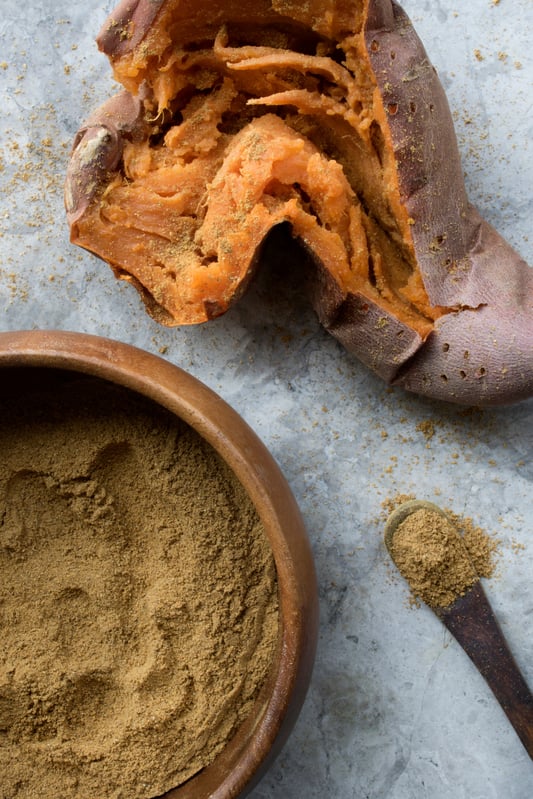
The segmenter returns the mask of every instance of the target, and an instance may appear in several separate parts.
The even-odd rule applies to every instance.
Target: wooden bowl
[[[212,391],[192,376],[161,358],[126,344],[85,334],[50,331],[0,332],[0,372],[14,367],[68,370],[98,377],[127,388],[156,402],[187,423],[213,447],[233,471],[254,503],[271,545],[276,566],[279,590],[280,624],[279,642],[270,675],[260,694],[251,714],[225,748],[208,767],[184,784],[167,792],[164,799],[240,799],[248,794],[267,770],[285,742],[300,711],[309,683],[315,654],[318,620],[317,585],[312,555],[301,515],[287,483],[269,452],[243,419]]]

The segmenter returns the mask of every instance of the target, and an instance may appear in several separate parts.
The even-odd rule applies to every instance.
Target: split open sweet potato
[[[388,0],[123,0],[97,37],[124,89],[93,114],[76,136],[66,182],[66,205],[72,241],[108,261],[117,276],[131,281],[141,294],[151,315],[164,325],[200,324],[225,312],[243,293],[261,261],[261,246],[274,226],[286,223],[311,257],[308,283],[312,303],[323,326],[385,380],[421,394],[466,404],[489,405],[517,401],[533,394],[533,272],[468,203],[451,115],[441,84],[406,14]]]

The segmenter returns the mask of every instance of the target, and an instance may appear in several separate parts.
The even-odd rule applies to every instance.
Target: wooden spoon
[[[529,755],[533,760],[533,697],[510,651],[479,579],[465,593],[448,606],[431,608],[463,648],[486,681],[513,726]],[[439,514],[452,521],[442,509],[429,502],[414,500],[402,504],[389,516],[385,528],[385,544],[394,561],[392,542],[397,528],[409,515],[418,510],[426,509]],[[469,557],[465,546],[465,558]]]

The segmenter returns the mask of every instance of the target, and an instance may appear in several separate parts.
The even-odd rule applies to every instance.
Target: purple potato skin
[[[112,174],[120,168],[125,135],[141,135],[144,128],[142,104],[139,98],[134,97],[126,91],[122,91],[108,100],[90,116],[79,130],[75,138],[67,170],[64,195],[68,222],[71,228],[89,207],[93,199]]]
[[[97,38],[98,47],[107,55],[117,57],[131,51],[142,41],[160,10],[165,4],[165,0],[121,0],[103,26]]]
[[[443,89],[423,47],[405,12],[396,3],[380,2],[370,6],[390,7],[393,16],[385,15],[386,27],[366,28],[366,41],[376,78],[386,105],[391,104],[399,109],[389,119],[403,203],[415,223],[412,228],[413,243],[426,290],[432,303],[453,309],[436,321],[433,331],[414,356],[403,364],[391,382],[417,393],[457,403],[483,406],[507,404],[528,398],[533,394],[533,271],[518,254],[478,213],[468,201],[452,118]],[[414,141],[419,149],[414,158],[411,148]]]
[[[311,301],[323,326],[352,353],[387,382],[430,398],[466,405],[487,406],[514,403],[533,396],[533,271],[487,222],[483,220],[468,201],[452,117],[442,85],[410,21],[400,6],[389,0],[370,0],[364,33],[367,53],[385,109],[389,109],[388,122],[402,202],[413,222],[411,232],[417,262],[430,303],[446,310],[425,340],[407,324],[361,294],[346,293],[320,263],[311,289]],[[142,128],[140,109],[122,95],[104,107],[82,129],[69,169],[67,209],[71,226],[88,207],[97,185],[117,166],[122,137]],[[112,60],[136,48],[150,29],[166,0],[123,0],[99,33],[98,45]],[[92,168],[79,154],[80,141],[89,147],[95,136],[101,136]]]

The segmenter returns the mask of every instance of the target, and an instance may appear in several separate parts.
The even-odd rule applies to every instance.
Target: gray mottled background
[[[253,793],[253,799],[423,799],[529,799],[533,794],[533,766],[489,691],[460,649],[426,608],[411,610],[405,585],[394,573],[382,544],[384,503],[402,493],[430,499],[467,516],[500,539],[498,575],[485,586],[527,680],[533,685],[532,401],[503,410],[477,412],[430,402],[386,387],[321,330],[290,275],[282,286],[279,275],[264,274],[234,311],[205,327],[162,329],[147,317],[133,288],[114,280],[108,266],[69,245],[62,203],[62,184],[71,140],[81,120],[114,89],[106,59],[98,53],[93,38],[114,3],[104,0],[0,0],[0,305],[2,330],[51,327],[89,332],[130,342],[181,365],[218,392],[243,415],[275,455],[300,504],[314,549],[320,585],[321,630],[316,667],[308,698],[292,737],[268,776]],[[454,113],[469,193],[483,213],[532,264],[530,229],[532,213],[532,0],[409,0],[404,4],[440,73]]]

